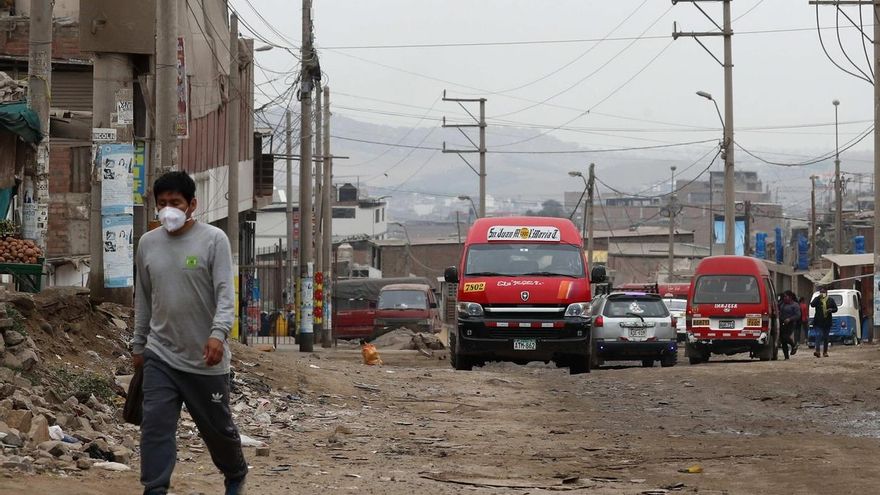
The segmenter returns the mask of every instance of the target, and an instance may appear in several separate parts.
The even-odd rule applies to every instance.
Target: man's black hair
[[[155,180],[153,187],[154,198],[158,201],[158,196],[163,193],[173,192],[180,193],[188,203],[191,203],[195,195],[196,189],[196,185],[192,178],[185,172],[181,171],[172,171],[164,174]]]

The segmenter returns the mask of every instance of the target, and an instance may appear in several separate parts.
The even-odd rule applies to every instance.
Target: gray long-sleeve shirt
[[[187,372],[206,375],[225,374],[229,372],[230,354],[227,339],[234,321],[235,297],[231,250],[226,234],[215,227],[197,221],[187,232],[179,236],[172,236],[162,229],[156,229],[141,237],[136,258],[137,281],[135,303],[135,328],[132,346],[134,354],[142,353],[146,347],[173,368]],[[224,342],[224,356],[219,364],[208,368],[204,360],[204,347],[211,336]]]

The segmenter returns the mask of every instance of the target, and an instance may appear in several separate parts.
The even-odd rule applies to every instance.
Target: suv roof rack
[[[610,284],[597,284],[595,292],[596,295],[607,295],[616,292],[642,292],[646,294],[655,294],[660,295],[659,285],[657,282],[652,284],[626,284],[621,287],[614,287]]]

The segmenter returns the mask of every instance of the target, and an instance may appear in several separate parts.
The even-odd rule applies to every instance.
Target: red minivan
[[[777,359],[779,334],[778,313],[775,290],[767,267],[760,259],[742,256],[716,256],[703,259],[697,267],[690,288],[686,318],[687,341],[686,355],[692,365],[708,361],[712,353],[730,355],[747,352],[763,361]]]
[[[456,370],[468,370],[489,361],[510,361],[522,364],[532,361],[554,361],[559,367],[569,367],[572,374],[590,372],[590,309],[591,293],[582,239],[577,228],[568,219],[533,217],[479,218],[470,229],[459,266],[447,268],[445,275],[446,282],[458,284],[457,303],[457,323],[449,338],[450,362]],[[604,281],[604,268],[596,268],[594,276],[596,283]]]

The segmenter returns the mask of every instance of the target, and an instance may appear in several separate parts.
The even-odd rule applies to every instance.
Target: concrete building
[[[676,243],[674,247],[675,256],[674,267],[674,277],[670,278],[668,272],[668,243],[612,243],[607,253],[607,266],[613,277],[614,285],[629,283],[644,283],[689,282],[699,261],[709,255],[708,248],[688,243]]]
[[[370,242],[372,250],[371,266],[380,272],[383,278],[415,276],[425,277],[433,281],[443,276],[444,271],[447,267],[457,265],[460,260],[462,246],[457,240],[447,239],[414,241],[410,244],[406,240],[388,239]]]
[[[55,0],[52,57],[52,105],[49,191],[50,195],[46,275],[50,285],[87,285],[89,265],[89,200],[91,189],[91,127],[93,100],[92,52],[80,48],[84,42],[95,52],[126,51],[132,64],[133,107],[136,161],[143,159],[145,167],[149,167],[152,151],[150,97],[144,83],[148,82],[155,41],[155,18],[138,18],[143,9],[156,8],[153,1],[138,2],[137,8],[114,0],[93,0],[81,12],[78,0]],[[216,57],[213,52],[229,54],[228,11],[225,3],[219,0],[207,0],[201,3],[179,3],[179,29],[185,45],[188,134],[178,141],[178,168],[190,173],[196,181],[199,209],[194,213],[197,219],[225,228],[227,212],[226,104],[223,94],[230,78],[228,57]],[[255,138],[253,124],[253,40],[240,39],[238,48],[242,61],[238,77],[242,91],[239,99],[241,120],[239,140],[239,211],[243,212],[266,205],[272,200],[266,196],[265,182],[254,166],[254,149],[260,149],[259,138]],[[9,17],[0,18],[0,69],[15,79],[26,79],[28,67],[29,25],[29,1],[6,2],[5,12]],[[117,27],[124,24],[127,28],[116,37],[94,38],[95,25]],[[95,10],[107,14],[103,24],[93,24],[87,15]],[[143,222],[143,206],[135,203],[135,226]],[[204,31],[200,24],[212,24],[219,31]],[[80,29],[80,21],[92,26],[87,33]]]

